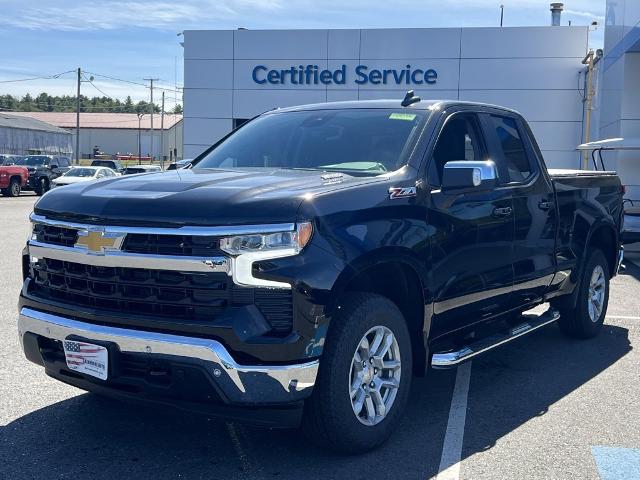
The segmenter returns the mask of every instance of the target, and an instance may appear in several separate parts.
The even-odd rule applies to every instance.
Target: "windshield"
[[[100,166],[105,167],[112,168],[116,167],[116,163],[112,161],[93,161],[91,165],[94,166]]]
[[[17,165],[36,166],[44,165],[48,163],[49,158],[45,156],[28,156],[21,159],[16,162]]]
[[[245,125],[199,160],[193,168],[276,168],[334,170],[358,173],[378,174],[398,169],[405,163],[421,126],[426,118],[427,112],[384,109],[346,109],[342,110],[323,110],[273,113],[258,118]]]
[[[92,177],[96,174],[96,170],[87,168],[72,168],[62,176],[77,177]]]

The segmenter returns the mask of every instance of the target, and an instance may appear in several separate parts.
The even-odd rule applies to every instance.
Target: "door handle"
[[[499,217],[507,217],[511,216],[513,210],[512,207],[496,207],[498,208],[494,208],[493,213],[494,216]]]
[[[554,202],[548,201],[540,201],[538,205],[538,207],[542,210],[549,210],[554,206]]]

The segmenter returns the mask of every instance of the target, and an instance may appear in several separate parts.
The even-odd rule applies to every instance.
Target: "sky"
[[[192,29],[235,29],[240,27],[255,29],[444,27],[499,26],[500,4],[504,4],[504,26],[550,25],[549,0],[182,0],[175,2],[156,0],[55,0],[0,0],[0,94],[17,95],[46,93],[75,95],[76,85],[75,69],[82,68],[87,78],[94,76],[93,82],[82,82],[82,95],[108,96],[123,99],[129,94],[135,100],[149,100],[149,89],[144,87],[144,78],[160,78],[156,85],[165,89],[167,110],[180,101],[180,93],[174,88],[182,86],[182,52],[180,32]],[[603,44],[605,0],[565,0],[562,24],[588,25],[595,20],[601,25],[590,37],[591,47],[600,48]],[[49,77],[63,73],[57,78],[43,78],[25,81],[14,81],[35,77]],[[154,101],[159,99],[160,91],[156,89]]]

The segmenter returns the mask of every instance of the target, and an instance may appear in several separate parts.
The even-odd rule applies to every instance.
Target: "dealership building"
[[[399,104],[407,90],[412,89],[423,99],[457,99],[494,103],[518,109],[529,120],[549,164],[558,167],[579,167],[579,157],[575,150],[583,136],[583,60],[587,47],[588,27],[508,27],[502,28],[449,28],[401,29],[184,31],[184,156],[193,157],[245,120],[270,109],[300,104],[345,100],[397,98]]]
[[[184,156],[193,157],[244,121],[273,108],[310,103],[365,99],[396,98],[400,102],[407,90],[412,89],[423,99],[454,99],[492,103],[517,109],[529,121],[549,166],[555,168],[580,168],[583,162],[575,147],[587,139],[595,140],[613,137],[640,137],[640,2],[636,0],[609,0],[607,4],[604,56],[597,55],[592,77],[594,94],[590,110],[585,99],[587,88],[587,69],[582,62],[588,50],[590,29],[585,26],[566,26],[463,28],[309,30],[214,30],[184,31]],[[609,153],[605,154],[607,169],[619,169],[630,197],[640,200],[640,164],[632,153]],[[590,122],[589,136],[584,127]]]

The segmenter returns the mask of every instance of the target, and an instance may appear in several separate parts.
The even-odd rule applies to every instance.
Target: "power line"
[[[4,80],[0,81],[0,83],[9,83],[29,81],[41,79],[56,79],[63,75],[74,72],[74,70],[69,70],[71,71],[67,71],[60,73],[52,75],[44,76],[36,76],[27,78],[8,80]]]

